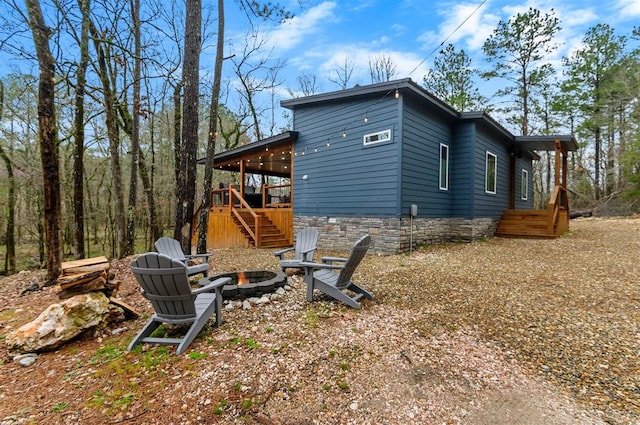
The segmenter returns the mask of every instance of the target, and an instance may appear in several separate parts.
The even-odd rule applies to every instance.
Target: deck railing
[[[284,185],[264,185],[262,188],[262,192],[263,208],[291,208],[291,184],[286,184]]]
[[[249,235],[254,242],[254,246],[258,248],[260,247],[260,221],[261,217],[255,212],[243,198],[241,194],[235,188],[231,187],[229,189],[229,204],[230,214],[236,218]],[[249,214],[242,214],[242,212],[246,212]],[[239,208],[235,206],[239,204]]]
[[[282,185],[263,185],[261,189],[260,193],[247,193],[244,197],[240,196],[253,208],[291,208],[292,204],[291,199],[291,184],[286,184]],[[233,185],[227,188],[211,190],[211,200],[210,205],[220,207],[228,207],[232,198],[231,193],[232,189],[237,190],[237,186]]]

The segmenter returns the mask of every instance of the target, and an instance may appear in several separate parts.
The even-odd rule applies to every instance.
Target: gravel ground
[[[238,308],[224,312],[222,328],[207,328],[183,356],[173,356],[173,348],[149,347],[126,354],[124,348],[145,319],[120,323],[39,357],[37,364],[26,369],[14,364],[6,354],[0,366],[0,423],[112,423],[177,424],[232,423],[251,424],[604,424],[640,424],[640,249],[640,218],[599,219],[591,218],[572,221],[570,234],[554,240],[493,239],[466,244],[445,244],[421,248],[410,255],[382,256],[370,251],[356,273],[356,280],[373,293],[376,299],[364,302],[362,311],[350,310],[317,293],[315,302],[307,304],[301,276],[290,276],[291,289],[282,300],[245,310]],[[36,277],[27,272],[0,280],[0,336],[34,318],[56,298],[54,287],[20,297],[16,295]],[[278,267],[269,250],[217,250],[211,264],[215,272]],[[118,296],[146,313],[151,313],[149,303],[141,297],[127,268],[131,258],[112,263],[122,286]],[[346,253],[320,252],[326,256]]]

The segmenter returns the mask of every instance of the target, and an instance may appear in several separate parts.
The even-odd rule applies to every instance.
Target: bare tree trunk
[[[175,194],[176,204],[175,217],[181,216],[183,207],[181,202],[178,202],[181,188],[181,171],[183,168],[183,164],[182,149],[183,151],[181,130],[182,122],[182,109],[181,94],[183,85],[180,83],[174,87],[173,99],[174,107],[174,118],[173,122],[174,128],[174,162],[175,184]],[[181,240],[181,229],[176,225],[174,225],[174,239]]]
[[[182,81],[184,87],[183,108],[181,166],[179,170],[178,189],[175,226],[175,233],[185,253],[191,253],[192,222],[194,211],[196,176],[196,159],[198,145],[199,99],[199,60],[201,45],[201,0],[187,0],[186,5],[185,39],[184,46],[184,59]]]
[[[601,195],[600,180],[601,182],[600,173],[601,151],[602,142],[601,141],[601,129],[599,125],[595,129],[594,159],[595,164],[594,175],[594,190],[595,200],[597,201],[601,199]]]
[[[107,133],[109,141],[109,151],[111,163],[111,170],[114,189],[115,213],[115,223],[114,228],[116,237],[114,239],[115,245],[114,254],[116,258],[122,258],[126,241],[124,237],[125,233],[124,192],[120,156],[120,138],[116,114],[116,108],[114,102],[114,96],[111,84],[107,62],[108,60],[108,46],[103,46],[96,29],[92,24],[91,29],[96,51],[98,56],[98,71],[102,86],[104,100],[106,119]]]
[[[211,204],[211,193],[213,181],[213,165],[215,153],[215,147],[217,135],[218,108],[221,84],[222,65],[224,58],[224,31],[225,27],[224,14],[224,0],[218,0],[218,28],[217,45],[214,69],[214,79],[212,87],[212,94],[209,115],[209,129],[206,156],[205,172],[203,186],[203,193],[199,219],[198,232],[197,253],[206,253],[207,249],[207,236],[209,211]]]
[[[139,125],[140,121],[139,117],[140,103],[141,79],[141,54],[140,21],[139,15],[140,7],[140,0],[131,0],[130,3],[134,35],[134,63],[132,111],[131,158],[129,200],[127,212],[126,242],[123,254],[126,256],[134,253],[135,235],[135,220],[137,200],[138,181],[138,166],[140,146],[139,137]]]
[[[4,265],[4,270],[5,274],[16,274],[15,253],[15,217],[16,195],[15,191],[16,187],[15,178],[13,171],[13,166],[12,162],[0,143],[0,156],[3,160],[7,169],[8,181],[7,217],[5,247],[6,245],[6,253]],[[0,119],[2,118],[4,103],[4,84],[0,79]]]
[[[32,33],[40,70],[38,108],[40,149],[44,181],[43,185],[44,201],[44,227],[46,239],[47,257],[47,273],[45,286],[53,285],[59,276],[61,268],[61,249],[60,226],[61,210],[60,193],[59,156],[57,141],[57,130],[55,124],[55,63],[48,44],[51,31],[46,25],[42,13],[39,0],[26,0],[29,17],[29,23]]]
[[[81,11],[82,17],[80,48],[80,59],[77,72],[76,98],[75,103],[76,107],[74,121],[74,131],[75,145],[74,143],[73,182],[74,218],[74,258],[79,259],[85,257],[84,222],[84,142],[85,138],[84,125],[84,107],[86,83],[86,72],[89,60],[89,22],[90,0],[78,0],[79,7]]]

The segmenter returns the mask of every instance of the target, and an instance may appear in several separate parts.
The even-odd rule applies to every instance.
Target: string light
[[[371,110],[371,107],[375,109],[377,105],[383,102],[384,100],[389,98],[392,93],[397,100],[400,96],[399,88],[397,86],[390,89],[380,98],[372,105],[369,107],[361,118],[366,125],[369,121],[368,114]],[[357,121],[354,120],[347,125],[343,127],[341,134],[342,138],[347,138],[347,129],[354,127]],[[321,145],[317,145],[319,146],[307,147],[300,151],[301,155],[299,156],[304,156],[308,150],[313,149],[313,152],[316,153],[324,146]],[[326,142],[326,147],[331,147],[331,138],[329,137]],[[297,157],[299,152],[294,151],[293,155]]]

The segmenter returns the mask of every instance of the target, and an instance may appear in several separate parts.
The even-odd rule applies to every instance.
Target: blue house
[[[278,176],[290,176],[287,201],[279,210],[291,214],[291,229],[286,229],[288,241],[301,227],[316,227],[320,233],[319,245],[324,247],[347,248],[364,233],[372,234],[377,252],[392,253],[408,251],[411,245],[449,241],[468,241],[497,234],[504,236],[554,237],[568,229],[568,203],[566,191],[566,153],[578,147],[573,136],[514,136],[484,112],[458,112],[409,79],[403,79],[283,101],[282,106],[293,111],[293,131],[215,156],[214,163],[218,168],[267,175],[263,160],[268,149],[282,161]],[[547,210],[533,212],[532,163],[539,158],[535,150],[556,151],[555,172],[556,190]],[[264,211],[272,198],[268,187],[262,193]],[[246,190],[241,186],[237,196],[241,197]]]

